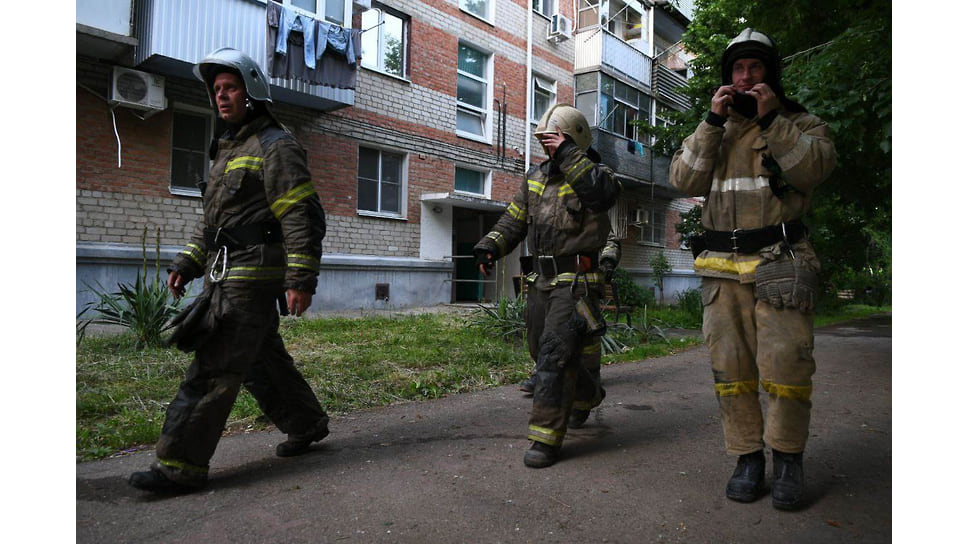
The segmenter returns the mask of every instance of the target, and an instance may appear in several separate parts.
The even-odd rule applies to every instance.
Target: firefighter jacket
[[[203,199],[203,214],[189,243],[174,259],[173,267],[188,280],[208,274],[214,264],[216,273],[223,276],[225,282],[239,282],[276,291],[293,289],[314,294],[320,265],[321,242],[325,234],[325,217],[308,169],[305,151],[289,132],[267,115],[263,115],[242,126],[235,134],[227,133],[218,140],[216,153]],[[212,243],[212,231],[230,233],[239,228],[262,225],[282,235],[272,240],[229,250],[225,262],[219,252],[222,242],[217,239]],[[206,246],[206,228],[211,247]]]
[[[594,160],[599,158],[596,152],[590,149],[586,155],[574,142],[566,141],[556,151],[554,157],[531,169],[514,195],[505,212],[492,229],[474,248],[475,252],[484,251],[492,254],[495,260],[507,255],[527,236],[528,248],[533,255],[559,257],[578,255],[598,256],[608,240],[611,230],[607,211],[614,205],[622,188],[609,167]],[[617,244],[611,244],[608,256],[618,262]]]
[[[808,113],[790,113],[781,108],[763,118],[748,119],[730,109],[727,119],[711,113],[685,141],[673,157],[670,168],[670,183],[688,196],[705,196],[701,222],[706,230],[728,231],[762,228],[800,219],[808,212],[812,191],[831,174],[836,162],[836,152],[825,121]],[[753,283],[755,269],[761,260],[760,254],[768,252],[776,254],[781,251],[782,241],[751,255],[705,250],[697,256],[694,267],[698,275],[738,280],[742,283]],[[793,251],[820,266],[807,238],[793,244]]]

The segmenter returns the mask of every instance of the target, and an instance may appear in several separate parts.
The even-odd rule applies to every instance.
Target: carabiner
[[[785,222],[781,222],[781,229],[783,237],[784,243],[791,257],[795,262],[796,258],[796,255],[793,249],[791,244],[789,243],[787,235],[785,226]]]
[[[209,279],[214,283],[219,283],[226,277],[228,268],[228,249],[223,244],[216,254],[209,272]],[[216,271],[220,257],[222,261],[221,271],[217,272]]]

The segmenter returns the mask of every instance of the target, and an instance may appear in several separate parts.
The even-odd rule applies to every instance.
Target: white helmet
[[[193,71],[196,77],[205,84],[210,100],[211,106],[216,107],[213,87],[215,76],[226,68],[230,69],[241,77],[245,86],[246,95],[252,100],[261,101],[272,103],[269,88],[269,82],[261,67],[251,58],[238,50],[226,47],[217,50],[211,53],[194,66]]]
[[[559,129],[576,143],[582,151],[587,151],[593,141],[590,127],[584,115],[574,107],[564,104],[555,104],[546,111],[537,125],[534,135],[545,134],[556,134]]]

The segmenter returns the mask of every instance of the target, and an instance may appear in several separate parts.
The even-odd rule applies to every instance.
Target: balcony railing
[[[249,0],[154,0],[139,3],[136,18],[136,34],[140,40],[135,52],[135,64],[177,77],[191,77],[190,68],[209,53],[221,47],[232,47],[244,52],[258,62],[266,72],[266,2]],[[327,111],[354,105],[355,90],[308,84],[298,80],[275,79],[271,79],[273,99]]]
[[[576,54],[575,67],[576,71],[583,71],[589,69],[609,68],[648,87],[652,85],[652,59],[642,49],[649,49],[644,41],[640,45],[641,49],[620,39],[606,30],[597,27],[577,32],[574,37]]]
[[[682,110],[688,109],[691,105],[687,97],[680,93],[679,88],[684,86],[688,83],[686,78],[658,63],[654,68],[653,77],[653,88],[656,95],[677,109]]]

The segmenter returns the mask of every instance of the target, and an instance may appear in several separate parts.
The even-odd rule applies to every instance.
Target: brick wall
[[[530,85],[526,80],[526,17],[533,16],[535,36],[532,61],[536,73],[557,80],[559,101],[572,102],[571,69],[574,47],[571,39],[555,44],[544,39],[548,20],[531,13],[529,0],[497,1],[492,25],[459,10],[457,0],[385,0],[385,4],[411,16],[409,82],[360,68],[355,106],[327,113],[278,104],[276,113],[308,151],[310,170],[331,226],[323,247],[325,252],[414,257],[419,255],[420,194],[453,191],[454,162],[484,167],[492,172],[492,199],[509,201],[524,172],[524,141],[532,132],[525,118]],[[76,106],[76,241],[85,242],[140,243],[142,230],[160,230],[163,245],[183,245],[200,215],[200,198],[173,195],[169,192],[172,107],[143,120],[126,108],[116,108],[113,120],[106,100],[112,65],[78,55]],[[498,116],[492,114],[490,145],[456,136],[456,64],[459,39],[492,53],[494,98],[507,102],[506,158],[500,159]],[[356,213],[356,176],[359,145],[407,152],[407,205],[403,219],[374,218]],[[166,77],[166,95],[170,103],[208,109],[208,97],[196,80]],[[541,161],[540,147],[531,139],[532,161]],[[561,10],[573,20],[571,3],[562,2]],[[119,169],[115,124],[121,141],[121,165]]]

